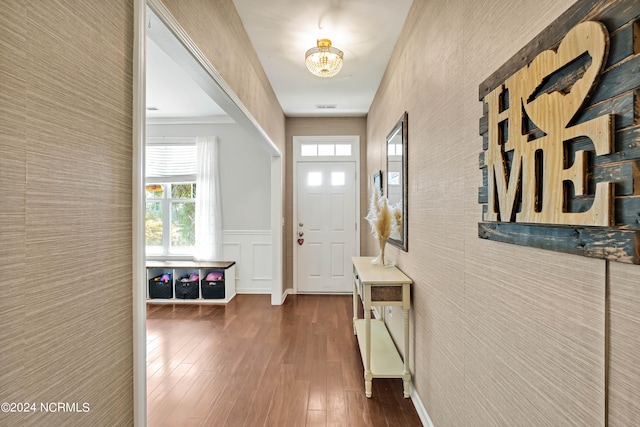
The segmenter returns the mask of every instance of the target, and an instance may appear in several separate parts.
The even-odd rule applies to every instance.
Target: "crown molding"
[[[210,124],[233,124],[237,123],[229,116],[225,115],[224,116],[220,115],[220,116],[187,117],[181,118],[155,118],[147,117],[146,122],[147,125],[177,125]]]

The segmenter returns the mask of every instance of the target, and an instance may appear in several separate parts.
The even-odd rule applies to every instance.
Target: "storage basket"
[[[199,296],[199,284],[198,280],[188,281],[184,280],[189,278],[189,276],[184,276],[175,281],[175,297],[182,299],[197,299]]]
[[[150,299],[169,299],[173,298],[173,285],[170,274],[164,274],[153,278],[149,280],[149,295]],[[164,277],[167,281],[162,280]]]
[[[202,280],[201,283],[202,297],[205,299],[225,299],[225,284],[224,279],[220,280],[212,281]]]

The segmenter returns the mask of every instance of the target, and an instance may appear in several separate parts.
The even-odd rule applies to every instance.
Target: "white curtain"
[[[202,136],[196,138],[197,160],[195,230],[196,234],[194,259],[202,261],[212,261],[219,260],[222,256],[222,220],[220,196],[218,150],[218,139],[214,136]]]

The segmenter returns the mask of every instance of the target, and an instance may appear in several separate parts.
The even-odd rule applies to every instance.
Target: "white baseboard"
[[[272,292],[270,288],[244,288],[246,289],[240,288],[236,288],[236,293],[239,294],[261,294],[268,295]]]
[[[288,295],[293,294],[294,294],[293,290],[292,288],[288,288],[286,289],[285,289],[283,294],[282,295],[282,299],[280,305],[282,305],[285,301]]]
[[[411,386],[410,395],[415,408],[422,423],[423,427],[435,427],[432,421],[429,416],[427,411],[420,397],[415,389],[412,384]]]

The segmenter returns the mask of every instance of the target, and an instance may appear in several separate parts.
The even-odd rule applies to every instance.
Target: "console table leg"
[[[410,398],[410,393],[411,373],[409,367],[410,366],[409,361],[409,310],[405,308],[403,311],[404,340],[404,367],[403,371],[404,393],[404,398]]]
[[[409,398],[410,396],[411,373],[407,374],[404,374],[403,380],[403,384],[404,398]]]
[[[354,335],[357,335],[356,328],[356,322],[358,319],[358,302],[357,304],[358,294],[357,283],[356,279],[354,279],[353,284],[354,284],[353,289],[353,329]]]
[[[357,297],[354,297],[354,302],[353,303],[354,307],[353,324],[353,331],[354,335],[357,335],[356,327],[356,323],[358,319],[357,308],[357,302],[355,299]]]
[[[371,369],[371,340],[372,342],[371,333],[371,308],[370,303],[371,299],[370,292],[370,288],[365,289],[364,317],[365,321],[365,349],[364,366],[365,388],[365,394],[368,399],[372,396],[372,383],[373,375]]]

